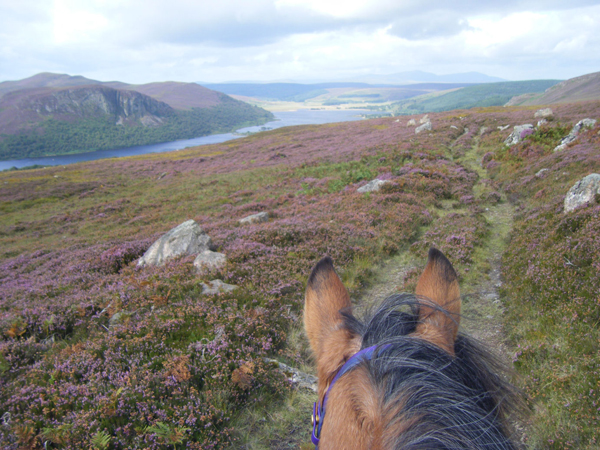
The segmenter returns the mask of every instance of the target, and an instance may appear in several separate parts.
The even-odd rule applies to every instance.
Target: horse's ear
[[[356,334],[344,327],[344,320],[341,311],[351,315],[351,304],[349,294],[334,269],[332,259],[327,256],[318,262],[313,269],[309,278],[306,291],[304,314],[304,323],[310,344],[316,356],[319,375],[319,380],[324,380],[337,371],[346,360],[360,349],[360,343]]]
[[[454,356],[454,344],[458,332],[460,317],[461,301],[457,275],[450,261],[438,249],[430,248],[427,264],[419,279],[415,292],[417,296],[422,297],[419,308],[419,321],[416,328],[415,335],[424,339],[440,347]]]

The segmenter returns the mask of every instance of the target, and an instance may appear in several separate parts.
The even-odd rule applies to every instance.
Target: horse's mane
[[[517,389],[506,381],[506,371],[499,359],[472,338],[459,334],[454,346],[455,353],[454,357],[427,341],[409,336],[415,330],[418,318],[419,299],[415,295],[404,294],[390,296],[379,306],[367,313],[362,321],[349,314],[344,314],[344,327],[362,336],[362,348],[391,344],[378,351],[373,359],[364,362],[374,388],[382,395],[384,408],[393,412],[394,419],[388,424],[385,433],[385,448],[407,449],[513,449],[517,446],[507,437],[509,433],[506,427],[510,414],[521,409],[520,396]]]

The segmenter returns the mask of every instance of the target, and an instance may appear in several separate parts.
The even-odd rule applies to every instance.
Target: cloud
[[[44,70],[80,74],[99,79],[121,79],[130,83],[172,79],[187,81],[217,81],[241,79],[338,79],[366,73],[390,73],[418,69],[441,73],[479,71],[511,79],[540,77],[545,72],[552,72],[545,78],[571,76],[600,69],[600,44],[597,29],[600,18],[600,8],[596,1],[506,0],[502,3],[461,0],[454,2],[405,0],[225,0],[211,2],[192,0],[53,0],[23,0],[0,3],[0,66],[6,79],[22,78]]]

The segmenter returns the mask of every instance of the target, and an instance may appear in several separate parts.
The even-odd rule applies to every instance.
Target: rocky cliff
[[[102,86],[85,86],[54,90],[44,89],[28,89],[15,92],[5,95],[0,101],[0,132],[9,133],[16,131],[26,122],[31,123],[39,122],[49,117],[65,120],[73,120],[109,116],[113,118],[116,124],[134,123],[140,123],[146,126],[156,125],[162,123],[164,119],[173,113],[173,108],[166,104],[143,94],[134,91],[120,90]]]

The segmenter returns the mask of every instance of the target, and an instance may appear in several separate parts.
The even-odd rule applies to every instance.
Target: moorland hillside
[[[532,414],[520,432],[529,449],[596,448],[598,435],[599,317],[600,206],[595,199],[568,213],[563,206],[566,192],[586,175],[600,172],[600,130],[598,123],[582,130],[562,151],[553,151],[577,123],[585,118],[600,119],[600,102],[556,105],[540,124],[520,134],[514,146],[503,144],[514,126],[537,122],[536,108],[480,108],[428,114],[429,122],[420,116],[283,128],[224,143],[168,153],[0,173],[0,417],[0,446],[4,448],[93,448],[215,448],[251,446],[266,448],[310,445],[309,417],[314,394],[297,391],[272,360],[311,372],[310,354],[301,331],[303,292],[311,266],[326,253],[332,257],[355,302],[375,278],[381,262],[411,259],[417,269],[404,271],[395,290],[412,290],[430,245],[441,249],[457,269],[470,317],[460,322],[491,320],[501,332],[495,342],[518,373],[514,381],[523,388]],[[137,262],[155,240],[191,218],[211,237],[211,250],[225,255],[225,265],[199,271],[195,255],[183,255],[158,266],[137,266]],[[478,309],[469,294],[474,285],[495,277],[488,244],[493,238],[501,260],[502,281],[496,316]],[[496,239],[492,213],[505,205],[511,215],[505,241]],[[363,193],[357,190],[376,178],[386,182],[379,191]],[[268,221],[243,222],[239,220],[258,212],[268,212]],[[219,284],[215,279],[238,288],[231,290],[205,289]]]

